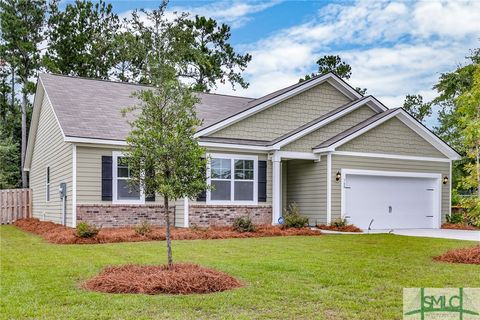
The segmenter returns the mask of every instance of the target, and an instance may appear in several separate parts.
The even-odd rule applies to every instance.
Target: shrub
[[[90,238],[94,237],[98,234],[99,230],[99,229],[89,225],[89,224],[85,222],[81,222],[77,225],[76,230],[76,235],[81,238]]]
[[[308,225],[308,218],[304,217],[300,215],[300,211],[296,203],[291,203],[286,209],[284,215],[284,226],[287,228],[302,228]]]
[[[452,214],[451,215],[447,215],[446,218],[447,222],[453,224],[463,224],[464,222],[464,213],[460,212],[452,212]]]
[[[140,235],[144,236],[151,232],[151,227],[148,221],[147,220],[143,220],[142,222],[135,227],[135,232],[139,235]]]
[[[458,192],[457,189],[453,189],[452,191],[451,200],[451,204],[452,206],[456,206],[460,204],[461,200],[461,197]]]
[[[254,232],[255,230],[255,228],[250,218],[248,217],[239,217],[234,220],[233,225],[234,230],[238,232]]]
[[[339,218],[335,220],[330,224],[334,227],[339,228],[347,226],[348,224],[347,220],[345,219],[344,219]]]
[[[461,202],[462,207],[466,210],[466,214],[465,216],[464,223],[478,227],[480,227],[480,197],[472,196],[474,197],[463,198]]]

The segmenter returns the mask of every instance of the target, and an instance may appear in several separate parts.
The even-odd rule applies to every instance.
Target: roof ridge
[[[77,79],[93,81],[98,81],[116,84],[125,85],[135,86],[139,87],[156,88],[155,86],[151,85],[137,83],[131,82],[125,82],[114,80],[106,79],[92,78],[80,76],[74,76],[48,72],[43,72],[38,74],[40,75],[38,76],[45,75],[49,75],[59,77],[63,77],[73,79]],[[226,96],[229,97],[244,99],[250,99],[251,101],[256,100],[256,98],[250,97],[230,95],[228,94],[215,93],[205,92],[193,92],[196,93],[210,95]]]

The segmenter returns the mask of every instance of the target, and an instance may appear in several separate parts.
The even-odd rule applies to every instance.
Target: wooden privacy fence
[[[31,217],[31,189],[7,189],[5,190],[0,190],[0,220],[1,224],[8,224],[13,222],[18,219]]]

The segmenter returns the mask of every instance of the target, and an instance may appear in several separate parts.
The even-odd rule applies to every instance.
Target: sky
[[[182,11],[211,17],[232,27],[231,43],[238,53],[250,53],[253,58],[243,75],[250,85],[247,89],[237,88],[233,90],[229,84],[220,84],[213,92],[252,97],[258,97],[297,82],[299,78],[316,70],[315,61],[325,55],[338,55],[352,67],[352,76],[348,82],[355,87],[367,88],[367,93],[375,96],[390,108],[402,106],[406,94],[422,94],[427,101],[436,96],[432,86],[436,83],[441,73],[452,71],[459,65],[464,64],[470,49],[480,47],[480,1],[427,1],[423,2],[371,1],[283,1],[279,0],[261,1],[172,1],[169,5],[169,11]],[[111,1],[116,12],[127,17],[133,8],[156,8],[158,1]],[[430,127],[436,123],[436,115],[426,122]]]

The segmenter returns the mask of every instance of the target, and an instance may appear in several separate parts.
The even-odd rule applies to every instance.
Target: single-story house
[[[420,228],[438,228],[450,212],[451,182],[451,161],[460,158],[457,152],[401,108],[389,109],[372,96],[363,96],[334,74],[328,73],[274,92],[256,99],[218,94],[198,93],[197,113],[204,123],[196,132],[200,145],[205,147],[211,161],[207,170],[208,182],[216,187],[194,199],[179,199],[174,206],[174,222],[177,227],[228,225],[237,217],[248,216],[257,224],[276,224],[289,203],[296,203],[302,215],[308,217],[310,224],[328,224],[343,217],[363,229]],[[130,127],[120,110],[136,103],[133,92],[150,88],[139,85],[41,73],[38,79],[24,170],[30,171],[30,185],[33,192],[33,216],[71,226],[83,221],[105,227],[134,225],[145,219],[155,224],[163,224],[162,199],[158,196],[145,196],[142,191],[132,191],[127,186],[129,170],[120,159]],[[59,196],[59,187],[63,187],[64,197]]]

